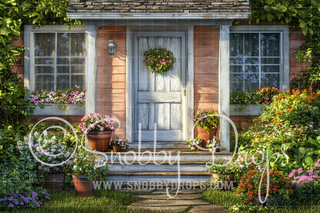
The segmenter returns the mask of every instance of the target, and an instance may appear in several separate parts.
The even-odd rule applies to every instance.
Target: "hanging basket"
[[[163,74],[173,69],[174,63],[176,62],[176,58],[174,57],[172,52],[164,48],[153,48],[155,49],[150,49],[144,52],[144,62],[146,66],[152,73],[156,73]]]

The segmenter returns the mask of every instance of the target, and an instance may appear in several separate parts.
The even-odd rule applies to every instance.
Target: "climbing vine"
[[[63,24],[71,26],[81,24],[80,21],[68,19],[66,15],[67,7],[69,0],[39,0],[35,1],[21,0],[0,0],[0,126],[3,125],[13,124],[31,113],[35,109],[30,104],[27,99],[24,98],[27,92],[24,88],[20,77],[13,70],[13,65],[20,63],[23,58],[24,47],[17,46],[13,45],[14,42],[22,38],[20,33],[23,29],[23,24],[33,24],[39,26],[46,25]]]
[[[297,59],[298,62],[302,63],[306,62],[312,64],[307,68],[302,70],[290,83],[292,88],[298,88],[303,89],[312,87],[320,89],[320,38],[318,35],[320,32],[320,0],[250,0],[250,4],[252,8],[252,12],[250,18],[250,22],[257,23],[261,21],[278,21],[284,24],[288,24],[293,28],[297,28],[306,38],[305,43],[300,46],[299,50],[295,51],[294,55]]]

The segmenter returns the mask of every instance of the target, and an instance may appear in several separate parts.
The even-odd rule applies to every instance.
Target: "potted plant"
[[[83,197],[89,197],[93,195],[95,190],[94,191],[93,180],[98,181],[107,181],[106,174],[108,170],[108,166],[106,161],[101,159],[98,155],[95,155],[84,150],[81,150],[80,153],[75,155],[73,159],[72,170],[72,177],[76,193],[76,195]],[[102,167],[98,167],[99,165],[103,165]]]
[[[115,137],[111,139],[109,145],[111,145],[113,149],[114,152],[120,152],[126,149],[128,149],[128,147],[129,147],[127,143],[128,143],[128,139],[123,140],[120,136],[120,139],[119,137]]]
[[[23,141],[18,141],[18,148],[23,158],[34,159],[34,170],[37,174],[39,184],[40,183],[44,183],[43,187],[52,193],[55,192],[60,192],[63,190],[63,186],[66,170],[66,164],[70,164],[72,161],[67,161],[73,151],[73,147],[67,150],[67,145],[64,141],[60,140],[44,131],[41,135],[36,132],[32,135],[31,139],[32,143],[32,148],[34,155],[32,155],[29,146],[29,137],[25,137]],[[56,166],[44,165],[42,162],[49,164],[61,164]],[[35,155],[39,160],[33,158]]]
[[[208,149],[212,152],[216,152],[216,151],[219,147],[219,141],[216,140],[215,137],[211,140],[206,141],[202,140],[198,135],[195,139],[192,139],[187,142],[188,145],[191,150],[202,151],[198,148],[197,148],[195,144],[203,148],[207,148]]]
[[[212,114],[216,114],[218,113],[211,109],[209,110],[203,110],[198,109],[197,111],[192,113],[192,114],[194,117],[195,118],[193,120],[196,124],[198,135],[202,141],[204,141],[205,144],[208,140],[212,140],[215,135],[216,135],[218,126],[219,124],[219,117],[217,116],[207,116]]]
[[[210,167],[206,170],[212,174],[212,180],[214,183],[218,181],[222,181],[223,185],[227,184],[229,185],[234,182],[235,174],[240,172],[242,170],[241,169],[238,165],[230,163],[230,161],[226,159],[215,159],[215,165],[211,162],[209,162],[209,166],[211,163],[211,167]],[[227,165],[225,166],[217,166],[219,165]]]
[[[112,132],[114,129],[113,122],[110,120],[108,120],[109,116],[108,115],[102,116],[98,114],[94,113],[90,113],[90,114],[85,116],[81,119],[80,128],[83,133],[86,134],[89,144],[91,149],[98,151],[105,152],[109,149],[109,144]]]

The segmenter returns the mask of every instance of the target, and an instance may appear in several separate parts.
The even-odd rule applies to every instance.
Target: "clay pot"
[[[75,188],[76,195],[82,197],[88,197],[93,196],[94,192],[95,191],[93,186],[93,182],[86,177],[88,176],[82,175],[78,175],[72,174],[74,186]]]
[[[116,152],[121,152],[121,146],[113,146],[113,151]]]
[[[217,131],[216,127],[215,129],[211,129],[209,133],[209,134],[201,127],[197,127],[198,136],[199,136],[202,142],[200,147],[207,148],[207,142],[208,140],[212,140],[215,135],[216,135]],[[197,148],[196,150],[199,151],[201,150]]]
[[[233,189],[231,188],[226,188],[225,185],[226,184],[229,186],[232,182],[233,184],[235,174],[234,173],[226,174],[223,175],[223,180],[221,177],[219,180],[219,177],[217,173],[212,173],[212,179],[215,180],[213,179],[218,179],[219,183],[221,180],[224,185],[222,189],[220,189],[218,188],[222,186],[219,186],[221,183],[219,184],[218,182],[218,186],[215,186],[217,187],[216,190],[223,191],[228,191]]]
[[[43,187],[49,191],[50,193],[61,192],[63,190],[63,186],[64,178],[65,174],[63,173],[60,173],[56,174],[48,174],[46,178],[45,179],[45,183]]]
[[[87,136],[88,141],[91,148],[92,149],[98,151],[105,152],[108,150],[111,136],[112,132],[113,131],[93,131],[95,132],[90,132]]]

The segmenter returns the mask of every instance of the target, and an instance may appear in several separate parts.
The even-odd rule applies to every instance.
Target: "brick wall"
[[[97,29],[97,113],[119,119],[121,123],[121,129],[115,134],[125,138],[126,124],[126,51],[126,30],[125,26],[105,26]],[[114,40],[114,42],[117,46],[117,53],[113,55],[109,55],[107,46],[110,40]]]

